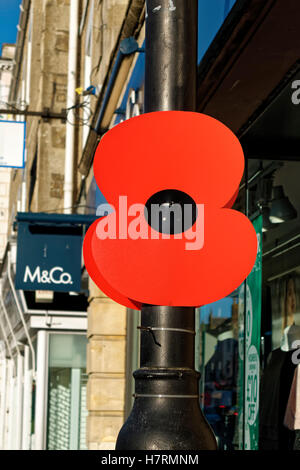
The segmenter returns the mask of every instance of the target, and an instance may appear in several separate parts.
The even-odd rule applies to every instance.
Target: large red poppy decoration
[[[117,302],[131,308],[139,309],[143,303],[147,304],[173,306],[199,306],[221,299],[238,287],[250,272],[256,259],[257,247],[256,233],[250,221],[241,213],[231,209],[237,195],[244,168],[244,157],[240,143],[233,133],[220,122],[206,115],[190,112],[168,111],[144,114],[121,123],[105,134],[97,148],[94,161],[94,173],[97,184],[111,207],[112,212],[93,223],[86,235],[83,248],[85,264],[90,276],[102,291]],[[159,208],[167,207],[180,201],[184,216],[194,214],[190,224],[184,224],[182,230],[163,231],[164,212],[160,216],[160,225],[155,225],[147,210],[155,202]]]

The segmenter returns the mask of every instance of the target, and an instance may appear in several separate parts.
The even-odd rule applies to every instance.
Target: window
[[[47,442],[47,450],[82,450],[86,449],[86,418],[87,414],[86,403],[86,387],[87,383],[86,366],[86,350],[87,340],[84,335],[72,334],[50,334],[49,345],[49,360],[48,405]]]

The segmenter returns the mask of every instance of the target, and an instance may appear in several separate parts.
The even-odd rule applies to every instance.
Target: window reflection
[[[201,399],[202,408],[217,437],[220,449],[233,449],[238,448],[237,424],[238,420],[238,351],[238,295],[236,291],[233,295],[199,309],[201,338],[200,347],[202,378],[201,388],[202,392]]]

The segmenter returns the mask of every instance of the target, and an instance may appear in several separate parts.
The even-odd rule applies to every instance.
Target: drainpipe
[[[21,212],[25,212],[26,210],[26,204],[27,194],[26,187],[27,173],[25,167],[22,171],[22,175],[21,192]],[[25,159],[24,164],[26,168],[27,156],[27,150],[25,147]]]
[[[76,99],[75,95],[76,83],[77,56],[78,34],[78,18],[79,0],[73,0],[70,2],[69,37],[68,73],[67,101],[66,106],[68,109],[75,105]],[[70,110],[68,114],[68,119],[66,123],[65,157],[64,197],[64,213],[72,213],[73,201],[74,179],[74,151],[75,129],[75,117],[74,110]]]

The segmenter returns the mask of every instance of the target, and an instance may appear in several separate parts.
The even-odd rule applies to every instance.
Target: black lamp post
[[[216,449],[216,440],[200,409],[199,402],[199,373],[194,370],[195,307],[176,307],[143,305],[141,313],[141,340],[140,369],[134,372],[135,384],[135,399],[132,411],[118,435],[116,450],[187,450]],[[145,112],[174,110],[195,111],[196,105],[197,36],[198,22],[198,0],[147,0],[146,41]],[[179,197],[176,188],[165,188],[172,190],[170,202],[166,198],[166,194],[163,190],[162,200],[158,202],[159,194],[155,195],[155,202],[172,205],[173,196]],[[186,196],[183,192],[182,205]]]

